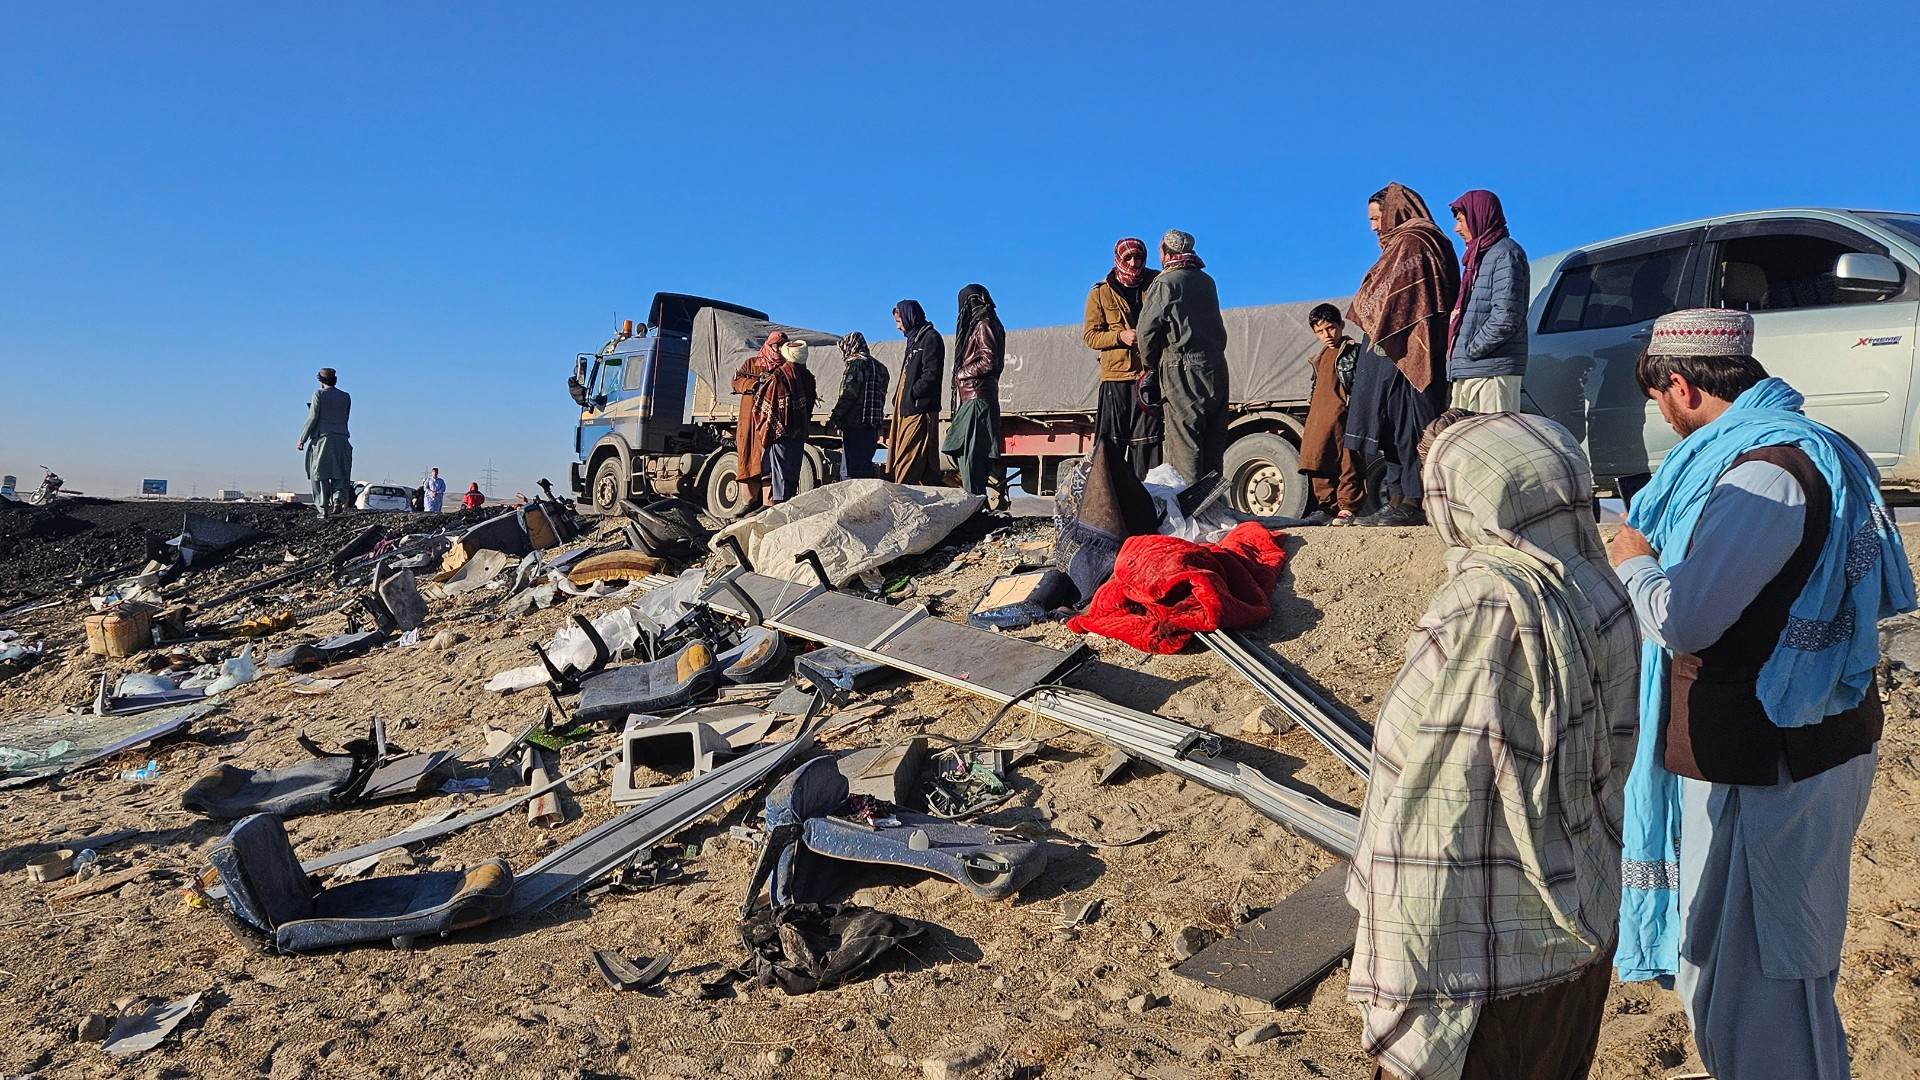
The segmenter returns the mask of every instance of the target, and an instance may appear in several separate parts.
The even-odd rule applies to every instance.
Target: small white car
[[[408,489],[398,486],[379,484],[356,484],[357,495],[355,505],[362,510],[392,510],[405,511],[411,509],[411,493]]]

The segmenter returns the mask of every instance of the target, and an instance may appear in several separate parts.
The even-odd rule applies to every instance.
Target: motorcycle
[[[45,474],[37,490],[26,494],[24,501],[32,505],[46,505],[51,503],[60,495],[76,496],[83,493],[64,487],[64,480],[45,465],[39,465]]]

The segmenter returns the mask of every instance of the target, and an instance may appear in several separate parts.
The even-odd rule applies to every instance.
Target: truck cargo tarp
[[[775,329],[809,342],[808,365],[819,387],[817,416],[825,417],[837,398],[843,367],[836,335],[763,321],[707,307],[695,319],[691,345],[691,367],[695,380],[690,421],[737,417],[739,397],[729,389],[732,375]],[[1322,347],[1306,322],[1316,301],[1228,309],[1224,314],[1229,337],[1228,358],[1231,401],[1241,404],[1259,402],[1304,402],[1309,396],[1311,363]],[[1097,354],[1085,345],[1081,324],[1009,331],[1008,356],[1000,390],[1003,412],[1024,415],[1093,413],[1097,389]],[[888,331],[889,340],[870,340],[872,350],[896,383],[905,343]],[[949,328],[947,376],[950,380],[952,340]],[[1344,311],[1344,299],[1334,303]]]

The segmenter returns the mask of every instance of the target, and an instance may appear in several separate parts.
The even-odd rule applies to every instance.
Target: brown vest
[[[1803,451],[1789,446],[1769,446],[1744,453],[1729,468],[1751,461],[1766,461],[1789,472],[1807,495],[1803,537],[1787,562],[1720,639],[1697,654],[1675,654],[1672,662],[1670,713],[1661,748],[1666,769],[1676,775],[1723,784],[1773,785],[1783,758],[1793,781],[1817,775],[1870,750],[1881,737],[1884,719],[1876,675],[1858,706],[1809,726],[1787,729],[1773,725],[1756,693],[1759,672],[1778,645],[1788,623],[1790,608],[1807,584],[1832,525],[1831,489]]]

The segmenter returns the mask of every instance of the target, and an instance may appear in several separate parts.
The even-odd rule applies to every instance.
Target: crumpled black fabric
[[[749,955],[741,971],[762,986],[777,986],[792,996],[839,986],[853,980],[891,950],[921,937],[927,929],[924,922],[852,904],[795,904],[782,908],[762,907],[749,916],[740,924],[740,933]]]

